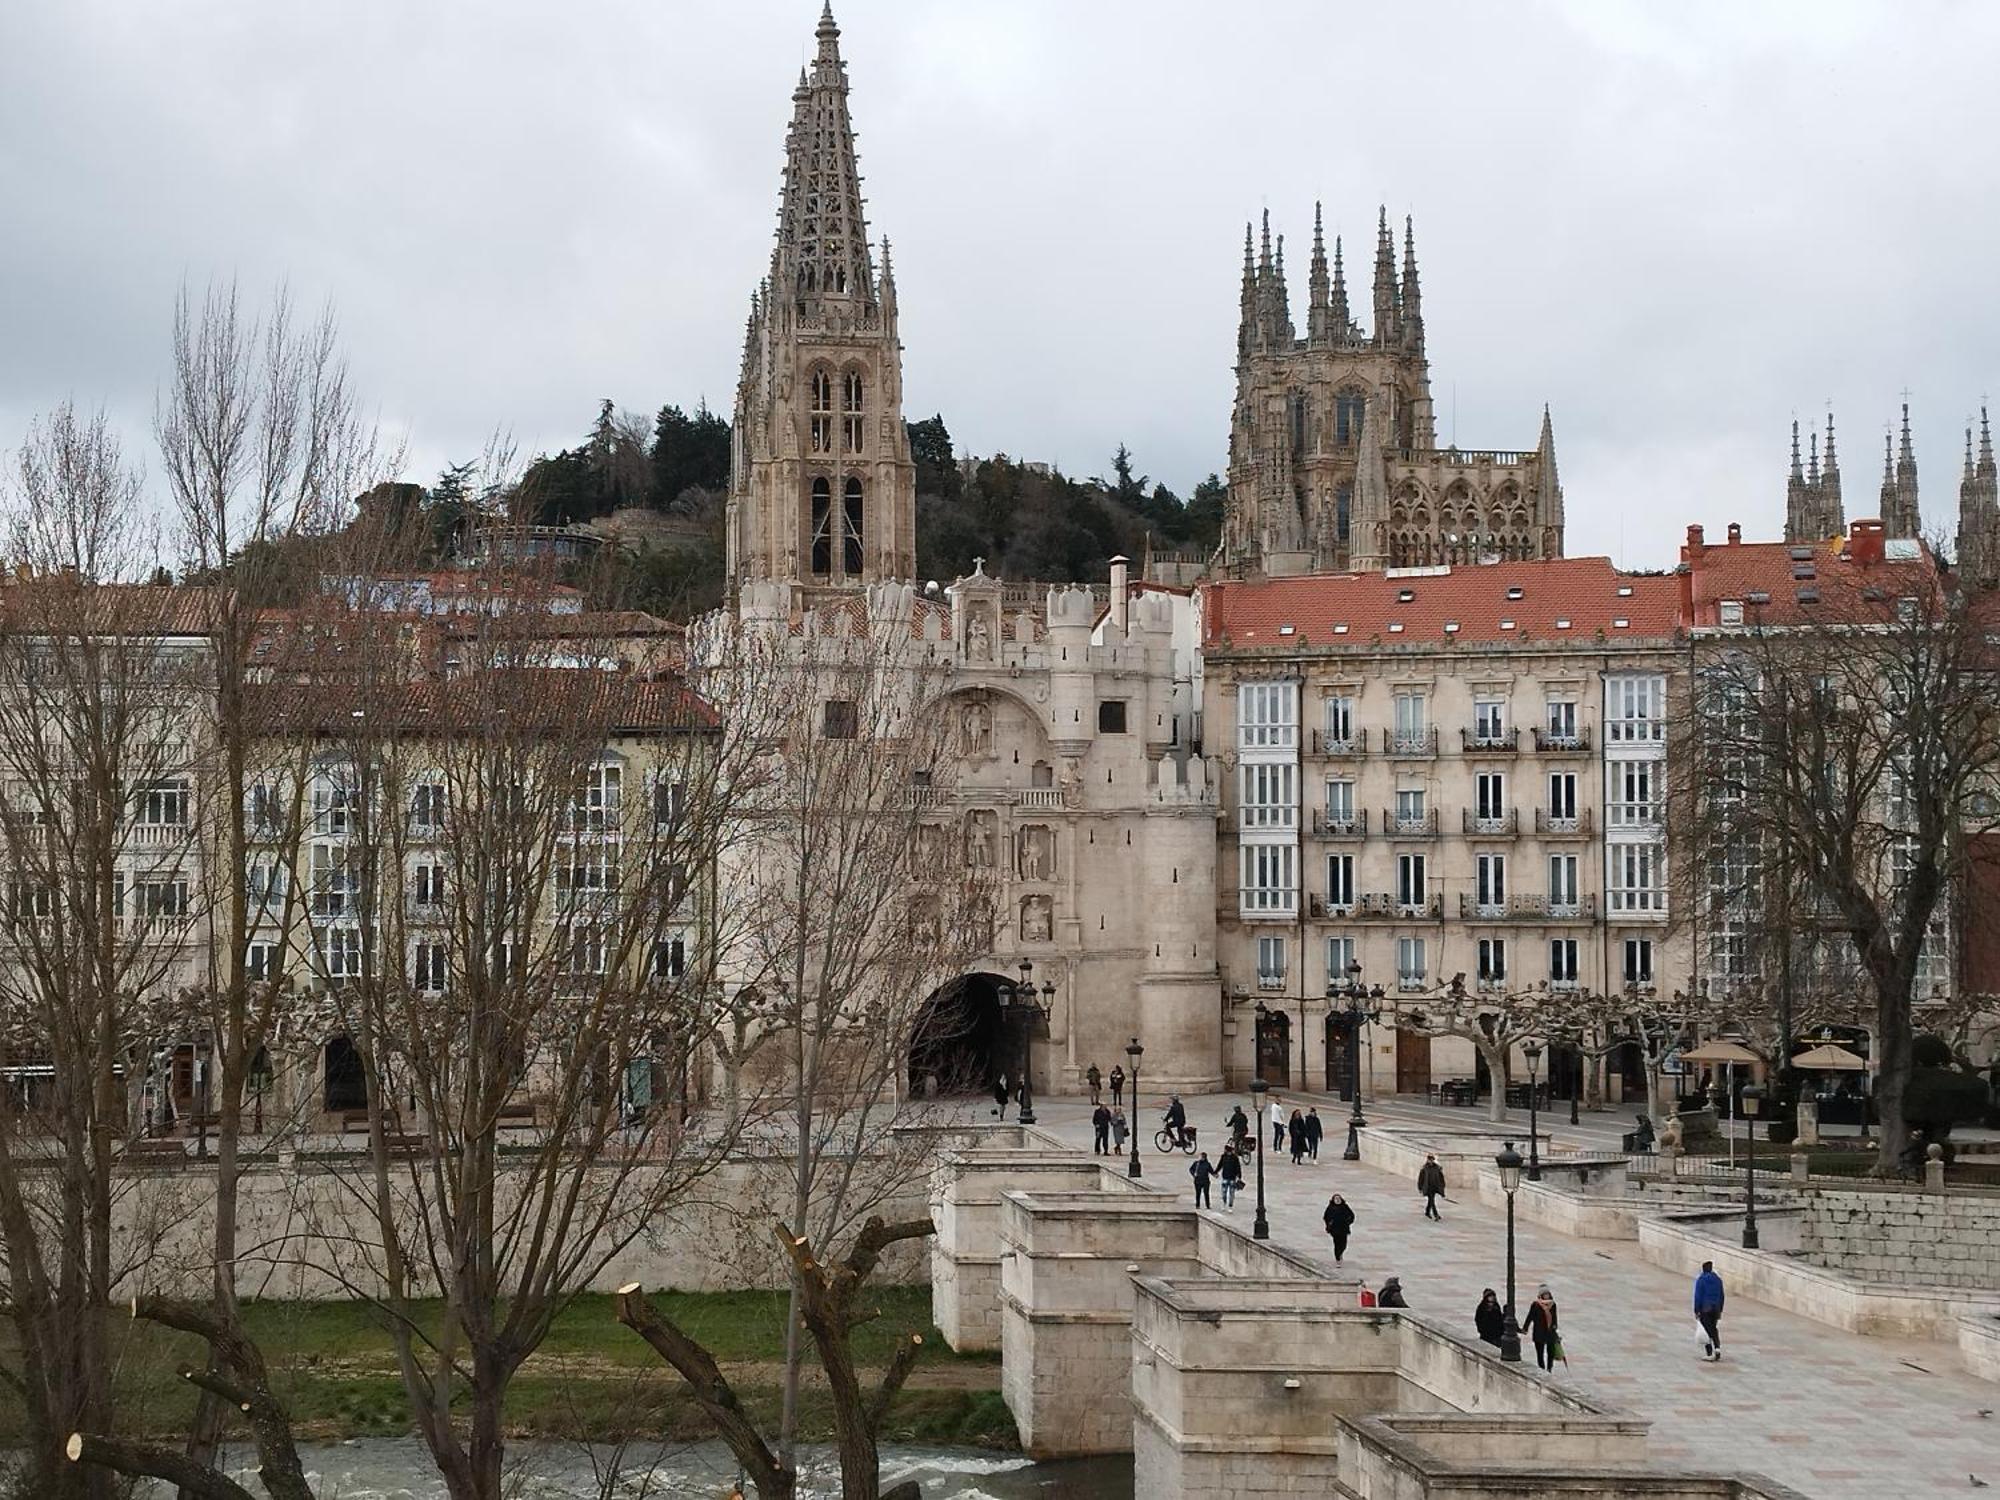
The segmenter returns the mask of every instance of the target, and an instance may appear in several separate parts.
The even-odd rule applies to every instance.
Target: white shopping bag
[[[1704,1357],[1712,1357],[1715,1347],[1709,1336],[1708,1331],[1697,1316],[1694,1324],[1697,1334],[1698,1343]]]

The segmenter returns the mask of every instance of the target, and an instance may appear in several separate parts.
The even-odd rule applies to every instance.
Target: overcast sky
[[[1156,0],[843,0],[838,6],[873,231],[895,241],[910,417],[941,411],[961,448],[1050,459],[1077,474],[1103,473],[1118,441],[1180,493],[1225,464],[1243,221],[1266,206],[1288,238],[1300,321],[1314,198],[1366,267],[1377,203],[1415,215],[1440,436],[1470,446],[1531,447],[1542,403],[1552,405],[1573,553],[1666,567],[1687,520],[1781,527],[1788,422],[1837,411],[1849,516],[1873,512],[1884,422],[1910,389],[1928,525],[1953,525],[1962,427],[1996,378],[2000,5],[1210,4]],[[600,4],[114,4],[51,0],[0,8],[0,445],[16,445],[30,414],[66,397],[105,405],[147,451],[176,283],[223,276],[337,303],[358,382],[410,444],[413,478],[475,454],[498,425],[532,452],[578,441],[602,396],[647,414],[668,401],[730,409],[748,293],[768,261],[792,82],[810,51],[818,0]]]

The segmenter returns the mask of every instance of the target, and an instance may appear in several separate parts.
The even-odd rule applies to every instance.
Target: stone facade
[[[1983,1292],[2000,1291],[2000,1196],[1919,1192],[1875,1191],[1841,1192],[1821,1190],[1806,1196],[1800,1234],[1800,1253],[1808,1261],[1870,1283],[1912,1284]]]
[[[1268,213],[1258,251],[1246,229],[1228,478],[1229,498],[1220,563],[1231,577],[1562,556],[1564,515],[1550,419],[1545,409],[1537,447],[1522,452],[1437,446],[1413,228],[1406,220],[1401,275],[1385,210],[1378,223],[1371,326],[1365,333],[1350,310],[1340,240],[1330,267],[1316,207],[1306,336],[1300,339],[1291,318],[1282,235],[1273,254]]]

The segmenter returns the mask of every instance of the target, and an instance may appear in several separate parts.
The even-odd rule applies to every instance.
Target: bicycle
[[[1177,1150],[1190,1155],[1195,1153],[1196,1129],[1192,1127],[1185,1127],[1182,1132],[1182,1141],[1176,1142],[1172,1131],[1163,1127],[1155,1132],[1154,1141],[1156,1149],[1165,1154],[1171,1154]]]

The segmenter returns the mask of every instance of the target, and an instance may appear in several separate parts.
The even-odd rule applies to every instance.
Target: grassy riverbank
[[[641,1438],[691,1439],[713,1435],[678,1375],[614,1318],[609,1296],[589,1296],[569,1307],[512,1383],[506,1413],[509,1431],[520,1436],[606,1440]],[[364,1303],[262,1303],[248,1305],[245,1316],[269,1363],[302,1437],[324,1439],[405,1433],[412,1427],[387,1324]],[[929,1288],[880,1287],[869,1300],[882,1316],[855,1329],[856,1358],[871,1368],[886,1365],[891,1349],[912,1330],[923,1331],[927,1350],[891,1411],[884,1437],[902,1441],[1014,1448],[1018,1438],[1000,1396],[998,1355],[954,1355],[930,1324]],[[658,1305],[710,1348],[751,1410],[775,1418],[781,1387],[786,1298],[781,1292],[656,1293]],[[199,1341],[121,1320],[113,1335],[121,1340],[119,1384],[128,1430],[172,1433],[184,1426],[193,1394],[174,1369],[203,1355]],[[809,1356],[802,1414],[806,1440],[831,1437],[827,1405]],[[23,1437],[19,1404],[0,1400],[0,1448],[17,1445]],[[8,1334],[0,1331],[0,1360],[16,1365]],[[428,1307],[424,1320],[434,1327],[438,1309]]]

